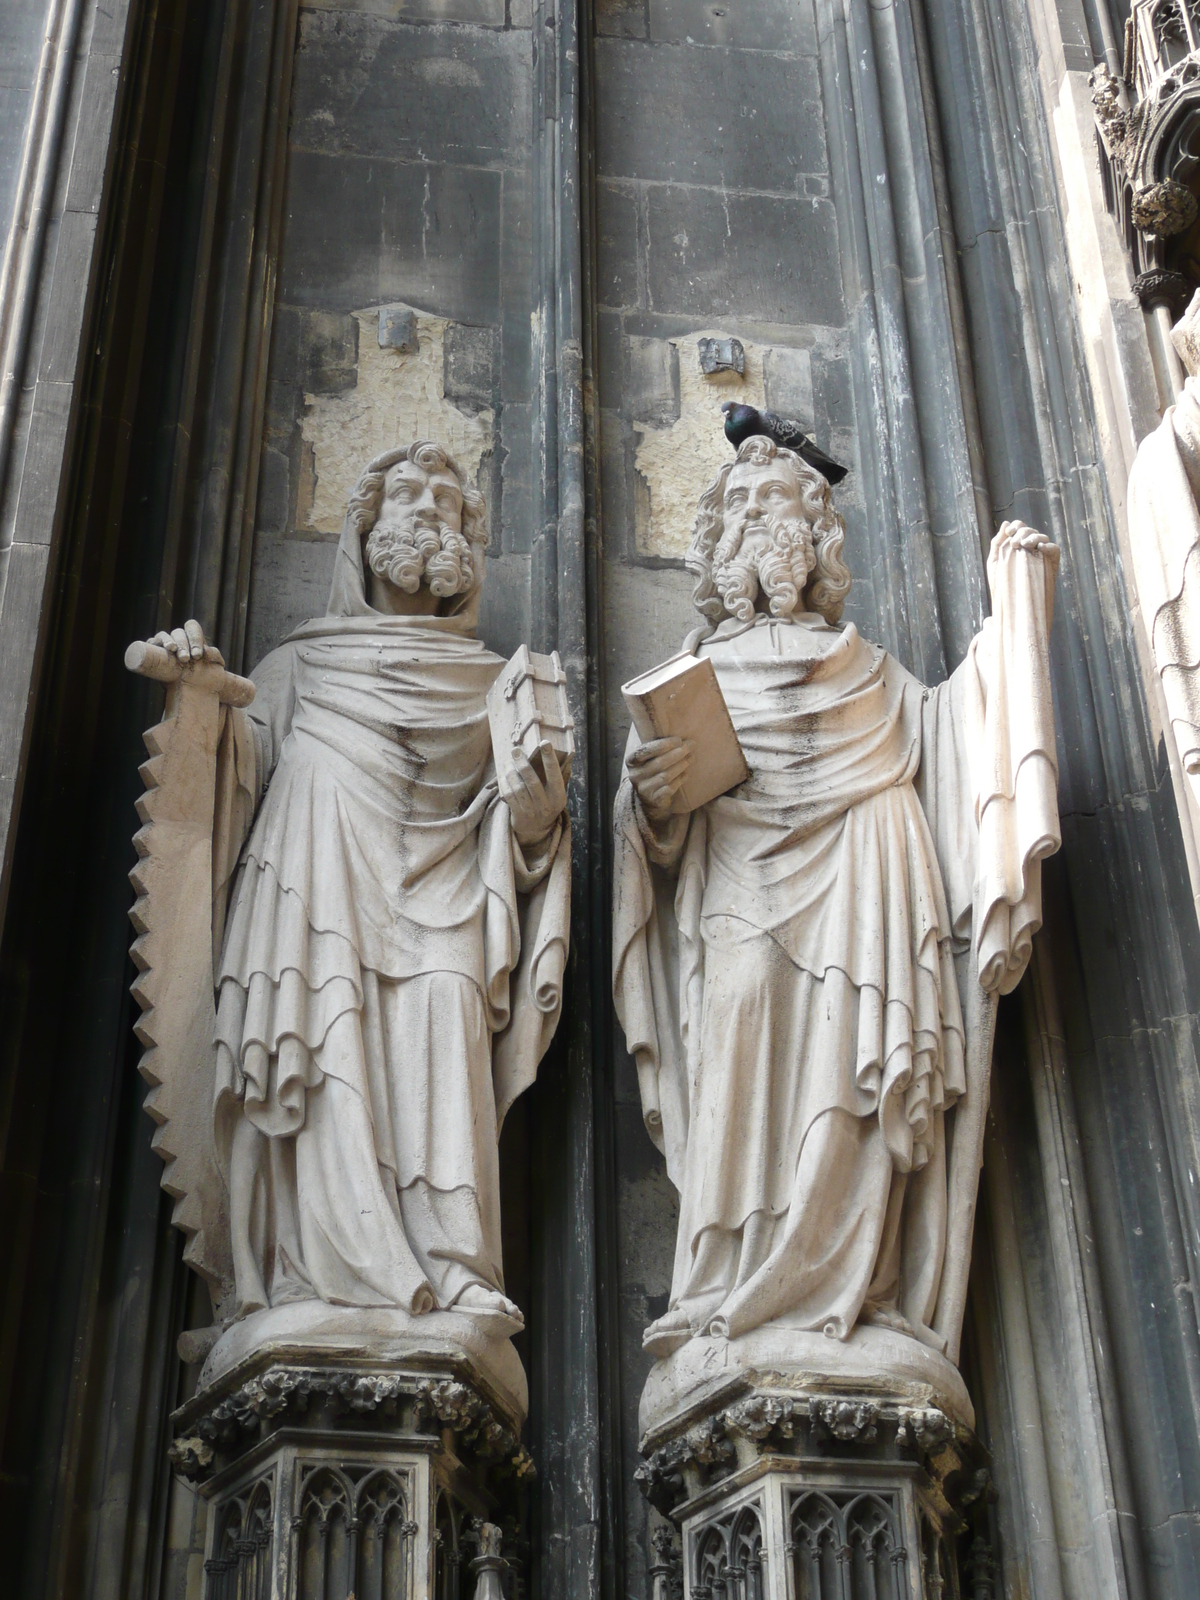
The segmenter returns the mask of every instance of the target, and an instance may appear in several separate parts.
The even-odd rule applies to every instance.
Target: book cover
[[[625,683],[621,690],[642,743],[675,735],[695,742],[692,761],[672,807],[675,812],[691,811],[742,783],[750,774],[711,661],[683,653]]]

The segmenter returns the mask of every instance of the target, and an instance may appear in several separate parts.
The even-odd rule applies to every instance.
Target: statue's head
[[[439,444],[423,441],[385,452],[371,461],[357,482],[348,505],[348,517],[364,543],[364,568],[411,596],[424,585],[439,599],[473,595],[483,584],[487,535],[485,500],[478,490],[466,482],[454,460]]]
[[[840,557],[846,529],[832,504],[828,482],[795,453],[758,434],[746,440],[701,497],[686,563],[698,580],[693,599],[700,612],[716,624],[726,617],[752,621],[758,601],[767,601],[771,615],[783,617],[802,609],[817,612],[832,624],[839,621],[852,576]]]

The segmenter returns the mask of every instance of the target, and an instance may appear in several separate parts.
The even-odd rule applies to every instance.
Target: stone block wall
[[[493,523],[483,631],[507,655],[527,633],[530,416],[531,283],[529,186],[532,60],[529,19],[518,3],[318,4],[305,0],[300,9],[292,98],[284,229],[278,273],[246,656],[248,666],[261,659],[298,621],[324,610],[333,553],[348,492],[369,455],[415,436],[444,439],[487,496]],[[414,331],[407,340],[395,332],[407,312]]]

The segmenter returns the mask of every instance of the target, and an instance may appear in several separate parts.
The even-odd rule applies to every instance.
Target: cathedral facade
[[[1200,1591],[1200,686],[1200,127],[1200,5],[1172,0],[2,0],[0,110],[0,918],[0,1548],[19,1600],[425,1600],[957,1600],[1184,1600]],[[655,718],[656,668],[681,660],[708,709],[698,735]],[[746,764],[722,787],[679,800],[726,725]]]

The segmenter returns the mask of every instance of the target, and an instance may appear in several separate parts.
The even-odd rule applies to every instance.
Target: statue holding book
[[[844,531],[823,476],[791,450],[754,435],[702,496],[688,559],[702,622],[673,661],[625,687],[634,720],[615,812],[614,994],[638,1073],[646,1126],[681,1197],[669,1308],[645,1332],[645,1344],[679,1385],[737,1363],[782,1371],[793,1354],[805,1370],[876,1378],[895,1368],[961,1390],[957,1361],[985,1114],[996,999],[1021,979],[1041,917],[1040,862],[1060,844],[1048,647],[1058,549],[1016,522],[1001,526],[987,560],[993,612],[949,681],[930,689],[840,617],[852,578],[842,556]]]
[[[386,1330],[449,1344],[508,1340],[522,1316],[503,1290],[497,1140],[506,1109],[532,1080],[558,1019],[569,924],[570,844],[564,797],[572,747],[561,669],[523,649],[509,667],[474,636],[487,544],[483,500],[440,446],[423,441],[372,459],[349,497],[326,615],[300,625],[245,681],[229,675],[195,623],[131,649],[131,666],[174,681],[165,722],[151,733],[136,912],[145,1072],[157,1086],[150,1100],[190,1260],[209,1280],[233,1356],[267,1337],[302,1341],[367,1315],[377,1344]],[[498,1380],[513,1393],[524,1385],[514,1354]],[[200,862],[185,893],[186,862]]]

